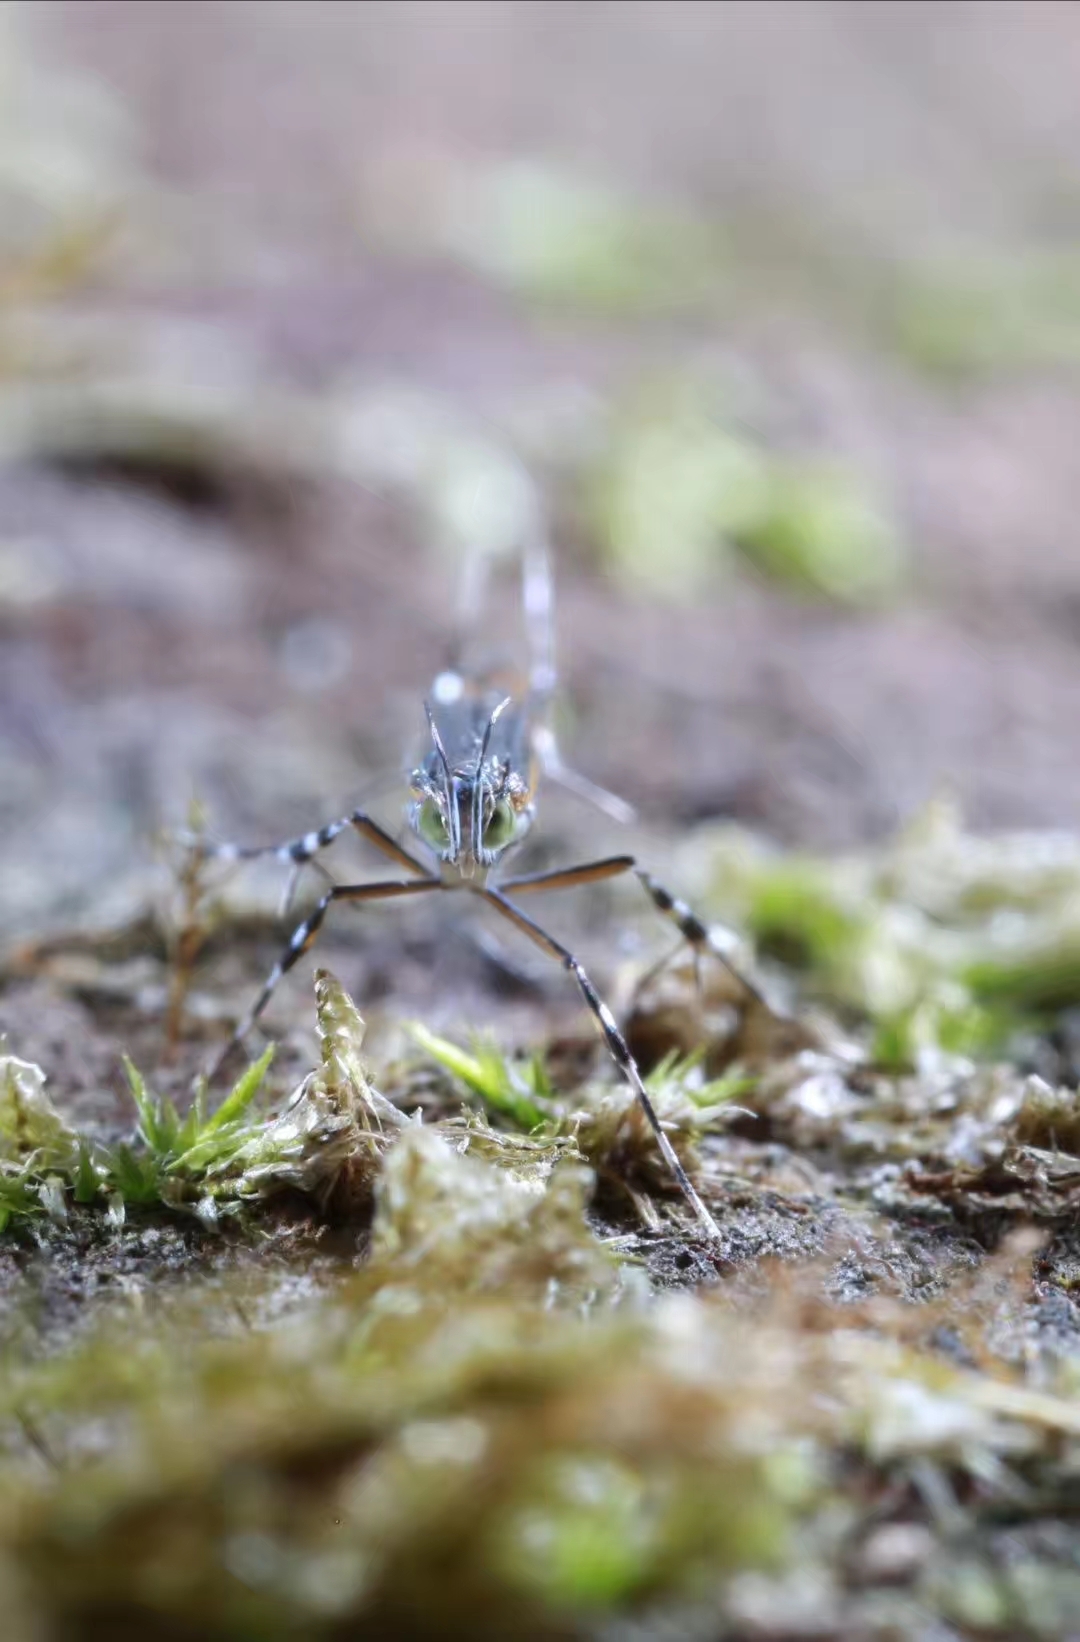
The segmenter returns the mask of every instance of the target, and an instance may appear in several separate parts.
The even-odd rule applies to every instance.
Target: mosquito
[[[720,1231],[683,1167],[661,1123],[625,1035],[579,959],[517,903],[523,898],[631,874],[637,879],[657,911],[672,921],[697,958],[708,955],[733,973],[747,1001],[765,1002],[754,986],[733,966],[692,909],[665,888],[629,854],[612,855],[557,869],[507,878],[499,876],[504,861],[523,841],[534,823],[539,780],[545,775],[621,820],[633,815],[628,805],[563,764],[550,721],[556,682],[553,585],[546,531],[538,524],[527,531],[522,554],[522,599],[529,667],[517,688],[506,689],[496,676],[470,674],[456,660],[437,675],[425,704],[428,732],[426,752],[411,775],[406,820],[426,859],[406,848],[362,808],[278,846],[193,843],[203,856],[235,862],[274,857],[293,868],[292,884],[302,869],[350,828],[396,866],[398,876],[355,884],[332,883],[293,933],[262,988],[207,1074],[211,1081],[258,1021],[280,981],[316,942],[332,907],[458,891],[470,892],[572,975],[622,1077],[634,1092],[668,1168],[707,1235],[717,1239]]]

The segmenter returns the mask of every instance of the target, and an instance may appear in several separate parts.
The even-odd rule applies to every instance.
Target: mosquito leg
[[[557,669],[555,635],[554,586],[549,537],[539,498],[534,493],[532,515],[527,524],[522,550],[522,601],[529,656],[529,690],[532,707],[538,721],[542,719],[557,684]]]
[[[656,908],[673,923],[692,950],[696,964],[705,954],[721,963],[735,979],[749,998],[773,1013],[762,993],[728,957],[710,934],[706,926],[686,903],[673,895],[645,870],[636,866],[632,869]]]
[[[622,874],[636,868],[635,858],[627,854],[602,859],[584,864],[517,877],[503,882],[499,887],[500,891],[512,890],[519,894],[533,891],[576,887]]]
[[[328,823],[318,829],[280,844],[247,846],[229,842],[218,844],[210,843],[197,834],[181,833],[178,839],[204,858],[230,862],[243,862],[270,856],[295,867],[301,867],[333,842],[350,824],[349,817]]]
[[[548,717],[558,675],[555,638],[555,602],[550,543],[546,524],[538,502],[529,524],[522,552],[522,599],[529,655],[528,678],[530,719],[533,724],[533,745],[546,777],[619,823],[630,824],[637,818],[632,806],[565,764]]]
[[[281,979],[316,942],[330,907],[337,901],[359,902],[408,896],[443,888],[442,880],[428,876],[421,880],[383,881],[361,885],[333,885],[321,898],[312,911],[295,929],[282,955],[274,966],[256,999],[236,1028],[207,1073],[208,1083],[214,1080],[229,1057],[257,1022]]]
[[[393,836],[364,812],[356,809],[348,818],[348,822],[359,834],[384,854],[405,869],[423,879],[431,879],[431,874],[427,866],[416,858],[396,841]]]
[[[486,888],[478,892],[485,900],[564,967],[575,979],[602,1032],[608,1049],[620,1072],[635,1093],[663,1156],[690,1207],[709,1236],[718,1240],[719,1229],[689,1178],[660,1122],[634,1058],[610,1010],[599,995],[587,973],[571,952],[552,937],[497,890]]]
[[[719,961],[735,978],[748,997],[762,1004],[766,1002],[759,991],[721,950],[703,923],[686,903],[674,896],[638,865],[633,856],[616,856],[585,864],[525,876],[505,881],[499,888],[521,894],[541,890],[575,887],[632,871],[642,884],[656,908],[675,925],[683,939],[690,945],[696,965],[705,954]],[[669,961],[665,958],[657,968]]]
[[[244,846],[233,843],[209,844],[197,835],[182,833],[178,837],[206,858],[234,862],[241,862],[270,856],[298,868],[311,860],[351,826],[385,855],[415,874],[428,877],[427,868],[396,842],[394,838],[364,812],[357,810],[348,816],[328,823],[318,829],[280,844],[260,846]]]
[[[631,825],[637,820],[637,812],[624,799],[595,783],[563,761],[554,732],[548,725],[538,724],[533,733],[533,743],[544,774],[549,780],[620,824]]]

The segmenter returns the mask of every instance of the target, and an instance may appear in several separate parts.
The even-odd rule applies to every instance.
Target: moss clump
[[[205,1086],[198,1087],[186,1111],[154,1095],[130,1060],[125,1063],[138,1121],[131,1137],[111,1144],[79,1135],[61,1116],[47,1096],[43,1071],[10,1055],[0,1057],[0,1211],[5,1223],[45,1212],[64,1219],[70,1205],[106,1207],[111,1221],[120,1224],[128,1207],[195,1213],[206,1223],[237,1214],[255,1202],[292,1190],[324,1201],[347,1182],[354,1193],[365,1194],[385,1137],[405,1121],[400,1111],[371,1088],[359,1058],[364,1023],[334,978],[321,971],[315,983],[323,1063],[279,1110],[268,1115],[254,1105],[273,1056],[271,1049],[247,1069],[214,1111],[208,1109]]]
[[[975,1035],[980,1006],[956,977],[994,907],[994,862],[944,831],[916,830],[879,856],[793,866],[744,850],[716,874],[774,954],[798,955],[788,1016],[721,962],[665,967],[640,989],[629,1026],[658,1046],[675,1019],[698,1043],[652,1056],[649,1089],[660,1118],[721,1230],[707,1245],[690,1224],[634,1098],[602,1059],[569,1088],[531,1060],[418,1033],[443,1078],[413,1064],[399,1068],[396,1102],[374,1088],[363,1060],[363,1021],[332,975],[317,973],[318,1064],[287,1101],[256,1109],[257,1065],[215,1111],[158,1101],[131,1072],[139,1124],[124,1144],[82,1141],[45,1097],[43,1074],[25,1062],[5,1061],[0,1137],[10,1181],[34,1200],[11,1223],[47,1259],[90,1223],[115,1244],[116,1270],[137,1231],[109,1213],[124,1168],[144,1227],[167,1214],[212,1250],[201,1271],[96,1302],[78,1329],[49,1333],[10,1316],[0,1395],[0,1591],[14,1642],[53,1636],[274,1638],[461,1634],[572,1642],[631,1627],[706,1625],[708,1634],[785,1634],[809,1590],[818,1629],[863,1636],[914,1607],[942,1623],[978,1622],[989,1636],[1040,1635],[1068,1602],[1075,1535],[1056,1551],[1033,1539],[1020,1574],[992,1578],[1004,1512],[1017,1533],[1064,1509],[1080,1482],[1075,1355],[1031,1346],[1040,1307],[1068,1307],[1077,1194],[1073,1097],[1010,1067],[962,1060],[946,1033]],[[1021,921],[1049,916],[1050,882],[1022,851],[1028,879],[1003,874]],[[853,1022],[850,1042],[801,1018],[811,988]],[[1011,1238],[990,1258],[1002,1229],[1037,1219],[1053,1239]],[[965,1547],[965,1589],[943,1579],[960,1534]]]
[[[688,598],[729,571],[739,558],[773,581],[798,593],[858,607],[895,596],[905,581],[905,558],[891,522],[853,470],[777,454],[738,428],[723,406],[714,407],[696,387],[680,382],[651,385],[615,425],[603,455],[582,481],[585,515],[603,553],[616,572],[669,599]]]
[[[1022,262],[1011,262],[987,258],[912,270],[900,281],[888,316],[890,333],[905,354],[925,370],[944,377],[965,378],[998,371],[1039,366],[1074,366],[1080,356],[1080,257],[1071,249],[1039,252]]]
[[[961,1371],[881,1333],[886,1313],[810,1303],[804,1279],[778,1285],[751,1313],[689,1294],[649,1304],[586,1227],[572,1170],[537,1190],[410,1124],[391,1145],[376,1190],[371,1264],[264,1326],[242,1327],[220,1282],[163,1300],[154,1320],[118,1305],[78,1347],[35,1364],[9,1363],[0,1397],[0,1579],[19,1592],[28,1621],[22,1632],[92,1637],[107,1619],[114,1635],[335,1638],[348,1633],[589,1638],[596,1624],[675,1615],[690,1602],[732,1631],[762,1605],[778,1626],[787,1578],[815,1582],[849,1550],[868,1509],[910,1497],[911,1478],[933,1498],[963,1499],[967,1536],[977,1546],[1018,1499],[1013,1473],[1073,1478],[1080,1423],[1069,1394],[1027,1389],[1007,1370]],[[932,1565],[910,1599],[951,1612]],[[19,1437],[29,1426],[54,1459],[51,1469]]]
[[[1080,847],[1066,835],[1021,834],[979,839],[968,833],[951,805],[933,804],[902,833],[874,849],[830,858],[792,858],[750,843],[737,829],[719,829],[696,843],[691,868],[707,882],[706,900],[718,914],[745,924],[765,952],[803,971],[802,986],[835,1007],[868,1018],[884,1035],[917,1037],[932,1022],[941,1047],[976,1050],[981,1045],[1000,1048],[1022,1022],[1080,1000]]]
[[[343,1624],[399,1625],[425,1636],[454,1620],[476,1634],[557,1635],[592,1610],[617,1612],[651,1595],[714,1587],[732,1567],[774,1562],[809,1486],[804,1459],[765,1399],[760,1430],[744,1425],[751,1365],[724,1370],[726,1332],[707,1310],[653,1317],[632,1272],[622,1272],[583,1219],[587,1172],[567,1162],[545,1180],[462,1153],[430,1127],[407,1123],[386,1148],[376,1185],[370,1258],[360,1276],[342,1276],[336,1292],[268,1328],[238,1329],[225,1284],[168,1299],[151,1330],[132,1310],[115,1307],[88,1342],[33,1367],[11,1364],[0,1406],[9,1421],[30,1419],[62,1471],[41,1473],[37,1455],[15,1452],[0,1464],[0,1558],[18,1566],[32,1606],[74,1635],[84,1633],[108,1610],[126,1635],[146,1621],[183,1635],[337,1636]]]
[[[714,309],[729,282],[726,238],[711,224],[667,206],[663,207],[547,165],[526,162],[455,175],[440,174],[427,197],[431,210],[427,221],[415,215],[398,241],[441,249],[496,282],[546,307],[609,314],[663,314]],[[422,199],[427,178],[412,194]]]
[[[1080,1159],[1080,1095],[1075,1089],[1053,1088],[1039,1077],[1031,1077],[1025,1084],[1022,1102],[1013,1122],[1013,1131],[1019,1144],[1066,1153]]]

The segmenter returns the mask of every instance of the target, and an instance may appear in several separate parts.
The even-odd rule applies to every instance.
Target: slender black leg
[[[428,876],[420,880],[384,881],[361,885],[333,885],[322,897],[311,912],[295,929],[281,957],[271,971],[261,991],[213,1063],[207,1075],[208,1082],[214,1080],[229,1057],[254,1025],[269,1001],[280,980],[315,943],[331,905],[338,901],[360,902],[396,898],[425,893],[443,888],[442,880]]]
[[[671,1170],[685,1198],[708,1235],[715,1239],[719,1238],[719,1229],[689,1178],[657,1116],[634,1058],[610,1010],[599,995],[587,973],[571,952],[552,937],[497,890],[486,888],[478,892],[492,906],[570,972],[576,981],[591,1012],[601,1028],[607,1047],[619,1070],[636,1095],[666,1163]]]

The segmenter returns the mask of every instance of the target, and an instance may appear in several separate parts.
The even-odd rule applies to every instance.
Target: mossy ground
[[[14,1642],[456,1636],[570,1639],[1005,1638],[1072,1635],[1079,1607],[1078,1470],[1080,774],[1070,741],[1077,703],[1075,21],[1068,8],[962,6],[931,30],[888,7],[254,7],[61,3],[0,7],[0,1342],[0,1632]],[[550,914],[617,1002],[678,1148],[721,1229],[703,1242],[574,998],[467,946],[456,906],[438,931],[402,916],[328,928],[316,960],[347,981],[367,1026],[328,974],[316,1003],[299,969],[276,997],[263,1082],[191,1106],[191,1079],[281,950],[277,884],[237,880],[213,908],[153,864],[147,842],[199,793],[219,836],[286,838],[373,797],[365,786],[423,725],[418,692],[440,663],[462,540],[501,550],[514,538],[515,451],[538,477],[555,524],[565,740],[581,769],[637,802],[647,821],[631,845],[672,888],[727,924],[772,1003],[752,1009],[720,969],[670,963],[650,980],[646,909],[590,893]],[[543,797],[537,867],[628,846]],[[926,798],[947,780],[970,806],[972,828]]]
[[[318,1062],[292,1090],[261,1062],[219,1103],[162,1100],[132,1067],[130,1123],[79,1134],[32,1063],[3,1061],[4,1298],[0,1561],[10,1636],[342,1637],[346,1635],[609,1636],[1058,1636],[1080,1602],[1080,1545],[1070,1524],[1080,1486],[1077,1094],[1072,1076],[1049,1082],[1021,1064],[1053,1044],[1057,1004],[1024,994],[1020,1037],[1009,997],[993,1057],[935,1040],[942,988],[953,1016],[978,1002],[966,958],[973,925],[1023,896],[1029,948],[1060,910],[1064,867],[1034,840],[976,841],[941,816],[858,864],[881,891],[856,921],[827,914],[856,863],[772,860],[725,833],[696,840],[711,907],[744,894],[776,950],[799,955],[799,968],[764,959],[758,976],[785,1009],[748,1001],[719,964],[696,980],[676,962],[638,987],[627,1012],[663,1121],[721,1229],[711,1243],[677,1195],[633,1101],[598,1055],[510,1054],[490,1038],[452,1042],[419,1027],[392,1066],[368,1065],[363,1021],[332,974],[317,973]],[[883,967],[871,932],[886,908],[924,914],[930,902],[949,965],[905,933],[906,1014],[866,990]]]

